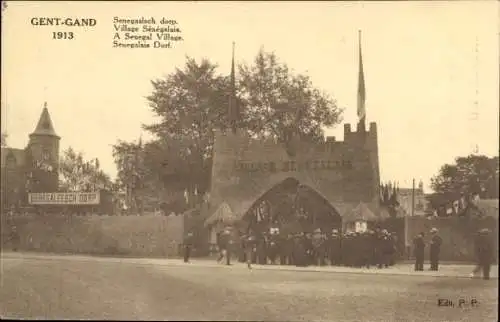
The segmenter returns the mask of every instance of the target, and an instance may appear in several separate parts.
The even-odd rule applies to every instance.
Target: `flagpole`
[[[232,54],[231,69],[231,73],[230,77],[231,83],[230,103],[229,110],[230,115],[231,127],[233,134],[235,134],[237,129],[237,120],[236,109],[235,80],[235,64],[234,60],[235,54],[235,43],[233,40],[232,45]]]
[[[366,98],[363,65],[362,60],[361,31],[360,28],[358,31],[358,50],[359,58],[358,56],[359,61],[358,80],[358,91],[357,96],[358,94],[357,100],[358,98],[357,107],[357,112],[359,120],[358,121],[358,131],[365,131],[366,129],[365,125],[366,113],[365,100]]]

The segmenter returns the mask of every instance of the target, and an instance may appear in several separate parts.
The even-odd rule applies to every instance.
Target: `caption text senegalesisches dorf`
[[[128,48],[128,49],[143,48],[150,49],[148,48],[167,49],[174,48],[177,43],[184,41],[179,23],[177,20],[165,17],[158,19],[153,17],[145,18],[113,17],[113,34],[112,48]]]

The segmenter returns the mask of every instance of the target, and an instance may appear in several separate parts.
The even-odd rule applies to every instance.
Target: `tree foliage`
[[[341,122],[342,111],[331,97],[314,87],[309,77],[305,75],[292,73],[287,64],[279,62],[275,53],[269,53],[261,49],[258,53],[252,65],[244,64],[240,66],[240,80],[238,88],[240,96],[244,104],[243,113],[244,123],[251,134],[257,137],[272,137],[280,141],[286,141],[292,134],[311,140],[323,139],[323,127],[330,127]]]
[[[441,167],[438,174],[431,179],[431,186],[435,192],[434,199],[445,199],[454,198],[460,195],[473,195],[478,194],[481,199],[498,199],[499,195],[499,190],[498,186],[499,178],[499,161],[498,157],[489,157],[482,155],[470,155],[466,157],[457,157],[454,164],[446,164]],[[430,200],[434,205],[438,201]]]
[[[155,124],[144,124],[143,128],[154,136],[153,140],[139,147],[134,143],[120,141],[113,147],[113,153],[118,170],[118,177],[124,186],[135,187],[129,193],[140,194],[148,194],[147,190],[156,190],[167,187],[203,193],[209,188],[215,130],[226,131],[230,128],[229,115],[229,104],[231,89],[230,75],[222,75],[217,72],[217,65],[204,58],[199,62],[187,56],[185,67],[177,69],[166,77],[152,81],[153,92],[147,98],[149,107],[158,120]],[[306,139],[321,139],[324,126],[332,126],[340,122],[342,110],[338,107],[333,99],[314,88],[309,77],[292,73],[285,63],[280,63],[274,53],[268,53],[260,50],[252,65],[240,64],[236,87],[236,103],[240,112],[238,126],[243,131],[247,131],[251,136],[261,138],[269,136],[284,142],[293,134]],[[133,156],[140,154],[140,162],[136,162]],[[142,186],[138,188],[139,180]]]
[[[7,144],[8,134],[4,132],[2,132],[1,135],[0,145],[1,147],[5,147],[9,146]]]
[[[113,186],[112,182],[108,175],[101,170],[98,159],[85,160],[81,152],[77,152],[70,147],[64,151],[59,163],[59,185],[61,190],[66,191],[89,191],[101,189],[105,189],[112,190]]]
[[[388,183],[380,185],[380,205],[386,208],[389,213],[390,217],[396,217],[398,213],[398,208],[400,205],[398,198],[399,190],[395,183],[390,182]]]

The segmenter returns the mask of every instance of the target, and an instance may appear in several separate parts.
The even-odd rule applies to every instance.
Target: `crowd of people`
[[[336,228],[327,234],[318,228],[312,233],[304,232],[292,234],[281,234],[279,228],[271,228],[269,232],[243,234],[236,241],[230,229],[225,229],[217,235],[217,244],[219,252],[218,262],[230,265],[232,256],[237,258],[239,262],[247,263],[249,269],[254,264],[266,265],[273,264],[303,266],[316,265],[320,266],[331,265],[368,268],[373,267],[384,268],[394,265],[402,253],[398,248],[398,239],[396,233],[390,233],[384,229],[367,230],[363,232],[347,232],[341,235]],[[424,271],[425,249],[429,245],[430,270],[436,272],[439,268],[440,251],[443,242],[436,228],[432,228],[430,232],[431,236],[429,244],[424,241],[425,233],[418,234],[413,241],[413,253],[415,260],[415,271]],[[475,277],[481,270],[484,279],[489,279],[491,266],[494,255],[492,240],[488,229],[481,229],[476,235],[474,243],[477,261],[477,265],[470,277]],[[192,233],[188,233],[185,243],[184,261],[188,263],[192,244]]]
[[[381,268],[393,265],[398,254],[396,235],[382,229],[370,230],[363,232],[346,232],[342,236],[336,228],[327,233],[317,229],[312,233],[303,232],[292,234],[281,234],[279,228],[273,228],[268,232],[243,234],[236,243],[233,239],[229,230],[223,231],[218,237],[217,245],[220,251],[219,261],[226,257],[227,261],[232,254],[237,257],[240,262],[246,262],[250,267],[252,263],[265,265],[270,264],[292,265],[301,266],[317,265],[321,266],[328,265],[342,265],[354,267],[367,267],[376,266]]]

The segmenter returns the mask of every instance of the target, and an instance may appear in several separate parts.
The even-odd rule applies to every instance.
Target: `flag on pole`
[[[358,82],[357,113],[359,120],[360,125],[364,126],[365,122],[366,114],[365,103],[366,97],[364,77],[363,63],[362,60],[361,37],[361,31],[359,31],[359,67]]]

